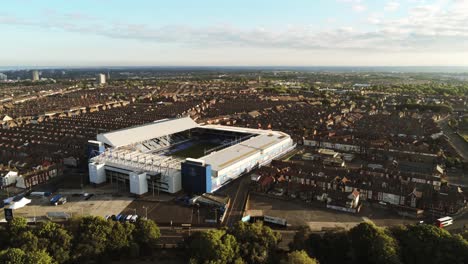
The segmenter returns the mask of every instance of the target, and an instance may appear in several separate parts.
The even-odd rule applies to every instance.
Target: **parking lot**
[[[160,200],[154,200],[142,198],[135,200],[130,203],[122,210],[122,214],[135,214],[135,213],[141,217],[147,217],[155,221],[157,224],[166,226],[170,225],[179,226],[183,224],[190,224],[196,226],[211,226],[215,225],[213,222],[216,216],[213,210],[206,206],[188,206],[177,203],[174,199]]]
[[[418,222],[418,220],[399,216],[383,208],[376,206],[363,206],[361,212],[357,214],[346,213],[320,207],[320,205],[313,204],[309,204],[299,201],[291,201],[278,199],[262,195],[251,194],[248,203],[248,209],[245,213],[254,216],[258,216],[265,215],[282,218],[286,219],[291,228],[308,225],[312,230],[319,231],[329,229],[348,229],[364,221],[371,221],[380,226],[389,226],[401,224],[409,224]]]
[[[104,192],[100,190],[97,192],[88,192],[88,198],[80,191],[67,190],[67,191],[60,192],[55,193],[48,197],[32,196],[26,198],[31,199],[31,203],[22,208],[14,210],[14,215],[24,217],[31,221],[35,218],[39,221],[47,218],[47,213],[65,213],[71,217],[76,216],[85,216],[90,215],[99,216],[103,216],[120,213],[125,208],[135,199],[131,197]],[[68,199],[66,203],[55,206],[50,203],[50,198],[59,193]]]

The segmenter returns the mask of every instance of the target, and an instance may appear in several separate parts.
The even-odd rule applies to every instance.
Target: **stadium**
[[[133,194],[142,195],[150,191],[162,191],[170,193],[175,193],[183,190],[188,193],[210,193],[251,170],[268,163],[272,160],[290,151],[295,146],[290,136],[282,132],[275,131],[215,125],[199,125],[189,117],[159,120],[151,123],[110,132],[97,135],[97,140],[90,140],[88,144],[89,166],[89,176],[90,182],[97,185],[109,183],[128,189]]]

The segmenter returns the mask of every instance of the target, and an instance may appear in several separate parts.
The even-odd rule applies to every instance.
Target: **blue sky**
[[[0,33],[3,37],[0,46],[0,66],[84,66],[129,65],[300,65],[308,66],[361,65],[389,66],[404,65],[468,65],[468,0],[243,0],[176,0],[167,1],[131,0],[9,0],[2,3],[0,10]]]

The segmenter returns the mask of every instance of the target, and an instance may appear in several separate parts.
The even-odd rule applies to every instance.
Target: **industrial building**
[[[97,184],[110,183],[125,187],[132,193],[141,195],[149,191],[162,191],[170,193],[175,193],[183,190],[189,193],[208,193],[213,192],[234,179],[253,169],[268,163],[273,159],[282,155],[295,147],[290,136],[282,132],[275,131],[215,125],[200,125],[188,117],[173,119],[166,119],[139,126],[119,130],[97,135],[97,139],[89,142],[88,148],[90,157],[89,164],[89,178],[91,183]]]

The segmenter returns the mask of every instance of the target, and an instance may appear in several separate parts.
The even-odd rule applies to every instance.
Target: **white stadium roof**
[[[113,147],[117,147],[139,142],[155,138],[180,132],[200,126],[188,116],[183,118],[173,119],[165,119],[156,121],[152,123],[147,124],[123,129],[97,135],[97,140]]]
[[[199,158],[212,166],[212,170],[219,171],[225,168],[243,160],[253,155],[260,153],[268,148],[285,140],[291,140],[288,134],[277,131],[253,129],[248,128],[230,127],[215,125],[208,125],[202,127],[207,128],[221,130],[242,132],[249,133],[255,133],[257,135],[235,145],[213,152],[206,156]]]

